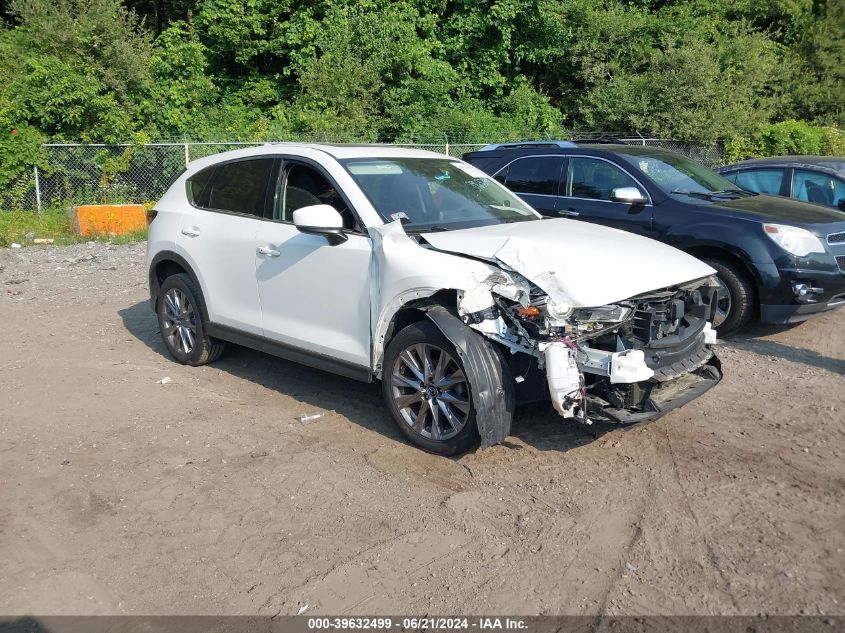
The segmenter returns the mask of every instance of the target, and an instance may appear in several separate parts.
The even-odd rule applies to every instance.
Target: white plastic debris
[[[165,377],[158,381],[158,383],[163,385],[168,384],[172,382],[171,378],[168,376]]]
[[[623,383],[628,384],[647,380],[654,375],[654,371],[647,366],[645,362],[644,352],[642,350],[631,349],[614,353],[611,358],[610,375],[610,382],[614,384]]]
[[[297,416],[296,420],[297,419],[303,424],[307,424],[311,423],[324,416],[324,413],[313,413],[311,414],[304,414]]]
[[[10,246],[10,248],[15,249],[19,249],[21,248],[21,244],[16,243],[12,243]]]
[[[716,345],[718,342],[717,336],[717,332],[712,326],[711,322],[706,322],[703,331],[706,345]]]
[[[297,615],[301,615],[302,614],[309,608],[309,604],[305,603],[298,609]]]

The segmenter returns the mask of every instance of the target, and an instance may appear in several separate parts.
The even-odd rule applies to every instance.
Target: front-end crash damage
[[[374,243],[374,270],[377,281],[372,299],[373,323],[373,369],[380,378],[382,356],[397,314],[410,307],[426,315],[455,346],[477,389],[471,394],[483,447],[503,441],[509,432],[514,393],[522,400],[549,398],[560,415],[588,424],[597,421],[626,424],[650,420],[699,396],[720,381],[720,365],[712,350],[717,338],[709,320],[717,300],[718,285],[709,267],[673,249],[645,240],[651,249],[665,249],[658,255],[679,266],[669,272],[657,256],[653,267],[638,261],[636,275],[628,268],[616,283],[608,265],[596,271],[546,256],[553,249],[539,247],[540,234],[514,238],[483,229],[410,236],[398,221],[370,230]],[[490,374],[489,354],[505,359],[510,376]],[[547,240],[559,240],[561,233],[553,221],[525,223],[540,226]],[[627,243],[640,238],[616,231],[612,236]],[[449,290],[450,304],[435,300],[442,290]],[[594,231],[578,222],[566,232]],[[656,290],[647,290],[655,280],[665,285]],[[483,339],[495,345],[477,345]]]
[[[717,299],[718,284],[709,277],[599,307],[574,309],[560,296],[553,298],[535,285],[528,293],[511,291],[509,298],[497,293],[489,282],[461,295],[457,311],[466,324],[506,347],[514,354],[529,354],[544,371],[548,392],[555,409],[563,416],[589,424],[594,420],[624,424],[650,420],[697,397],[721,380],[720,366],[712,350],[717,335],[709,320]]]

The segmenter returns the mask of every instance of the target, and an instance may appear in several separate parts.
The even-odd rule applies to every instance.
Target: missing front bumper
[[[693,371],[664,382],[647,381],[630,385],[628,388],[642,394],[638,399],[637,407],[625,408],[616,407],[608,401],[593,395],[587,395],[587,408],[589,417],[595,421],[627,426],[656,420],[663,415],[688,403],[702,395],[721,381],[722,377],[721,366],[717,357],[712,356],[705,364]]]

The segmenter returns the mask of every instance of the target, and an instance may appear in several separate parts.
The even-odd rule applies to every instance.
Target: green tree
[[[17,125],[30,124],[54,139],[117,141],[127,138],[139,125],[138,104],[148,85],[148,63],[152,49],[148,36],[140,30],[136,17],[116,0],[68,0],[59,4],[43,0],[16,0],[10,5],[18,23],[13,28],[0,30],[0,73],[7,79],[0,87],[0,110],[5,118]]]
[[[816,18],[807,24],[794,52],[794,71],[790,84],[790,89],[795,105],[794,114],[800,117],[845,127],[845,3],[840,0],[821,0]]]

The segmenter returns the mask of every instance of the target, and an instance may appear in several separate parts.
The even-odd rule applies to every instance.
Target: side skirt
[[[373,381],[373,371],[368,367],[360,366],[325,355],[316,353],[289,345],[227,326],[209,323],[206,329],[209,336],[266,353],[314,368],[368,383]]]

